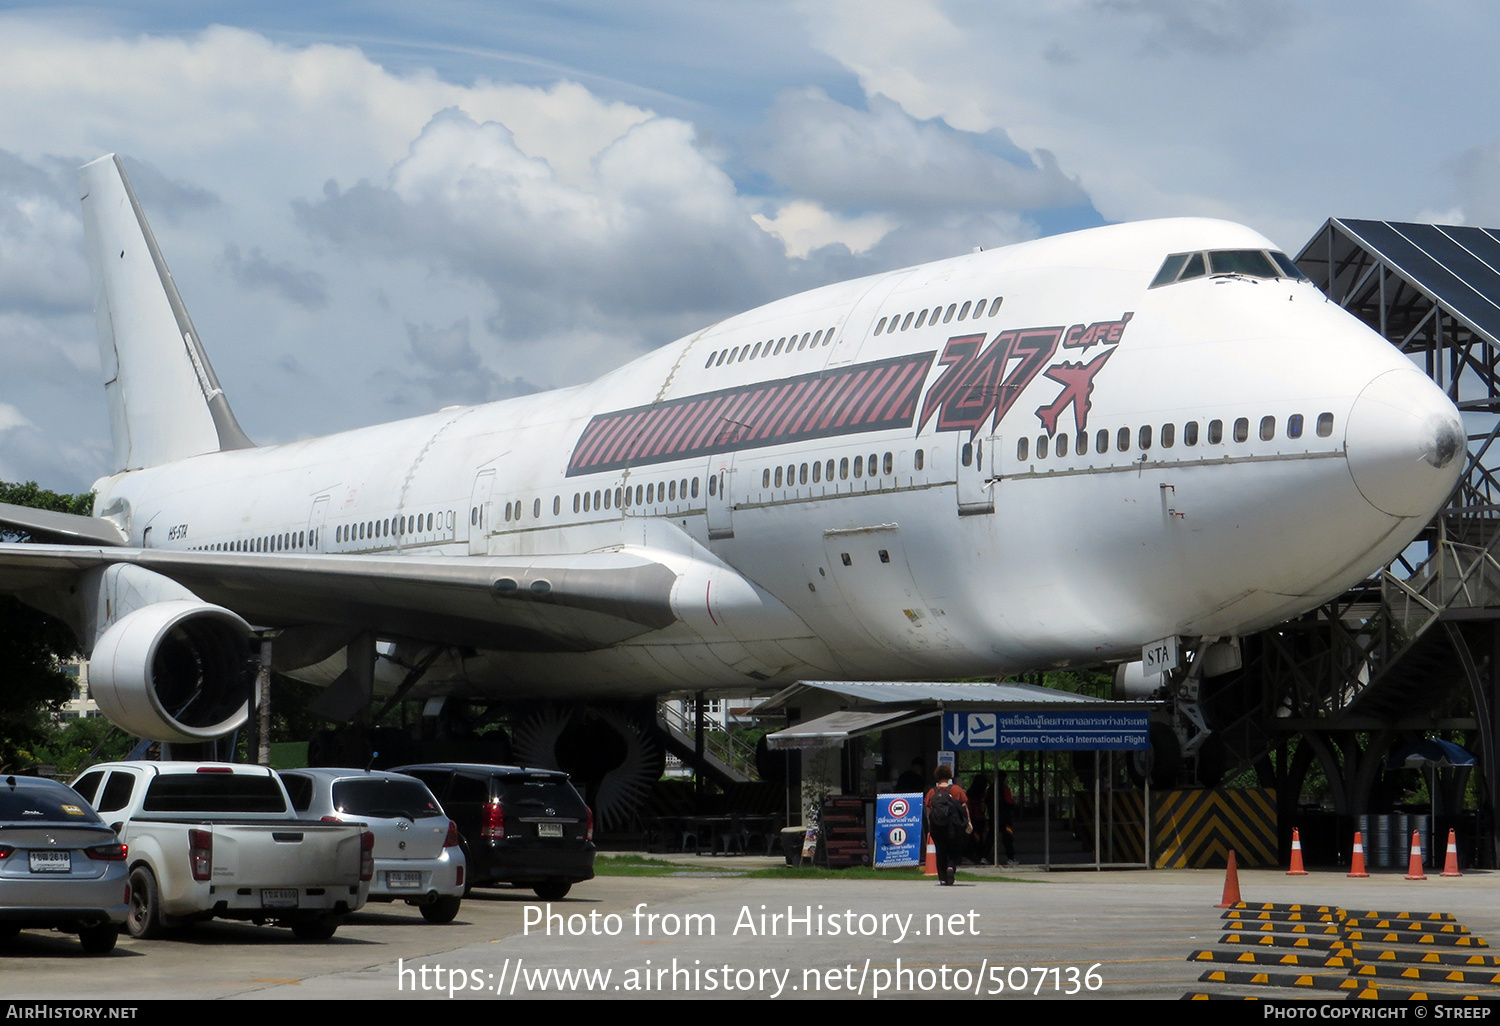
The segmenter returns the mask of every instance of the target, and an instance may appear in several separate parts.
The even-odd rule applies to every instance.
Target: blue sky
[[[738,310],[828,281],[1098,223],[1187,214],[1242,220],[1295,252],[1329,215],[1500,224],[1500,134],[1491,48],[1499,15],[1485,3],[1310,5],[1281,0],[746,0],[732,2],[135,3],[0,4],[0,358],[0,478],[80,491],[111,468],[73,169],[104,152],[121,152],[237,415],[256,441],[282,441],[575,382]]]

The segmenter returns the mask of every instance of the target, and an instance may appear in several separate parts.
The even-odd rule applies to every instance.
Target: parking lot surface
[[[1197,989],[1205,967],[1188,956],[1217,942],[1226,929],[1217,907],[1225,882],[1221,871],[1046,872],[992,869],[964,874],[956,887],[943,888],[896,870],[889,880],[751,880],[731,874],[761,864],[759,860],[685,857],[675,877],[601,877],[577,887],[564,902],[542,903],[528,890],[478,891],[465,902],[454,924],[434,927],[405,905],[378,905],[352,917],[329,943],[300,943],[285,929],[219,922],[200,924],[162,942],[123,939],[111,957],[84,957],[74,939],[30,931],[9,944],[0,963],[0,987],[7,998],[94,1000],[221,999],[489,1000],[527,998],[889,999],[907,997],[1100,999],[1177,998]],[[1453,912],[1474,935],[1500,940],[1500,874],[1472,873],[1462,878],[1407,882],[1399,874],[1352,881],[1335,872],[1293,878],[1276,871],[1240,871],[1240,889],[1246,901],[1340,905],[1345,908]]]

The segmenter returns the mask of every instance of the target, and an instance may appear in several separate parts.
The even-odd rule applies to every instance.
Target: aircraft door
[[[493,501],[492,496],[496,473],[494,468],[487,468],[477,473],[471,497],[469,536],[469,555],[486,555],[488,550],[488,537],[491,530]]]
[[[992,466],[998,438],[994,436],[976,436],[971,439],[961,432],[956,435],[956,483],[958,514],[962,516],[994,513],[993,495],[994,477]]]
[[[712,455],[709,461],[707,475],[706,514],[709,540],[715,540],[734,538],[732,490],[734,486],[733,476],[734,453]]]
[[[325,522],[330,499],[329,495],[322,495],[315,499],[308,521],[308,536],[309,548],[314,551],[324,551],[322,532]]]

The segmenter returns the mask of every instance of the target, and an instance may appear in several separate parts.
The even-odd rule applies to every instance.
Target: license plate
[[[272,908],[297,907],[299,900],[298,890],[294,888],[263,888],[261,894],[262,907]]]
[[[69,872],[71,868],[71,857],[68,851],[31,851],[29,855],[30,871],[40,873],[51,872],[55,873],[59,872],[64,873]]]
[[[538,824],[538,837],[561,838],[563,835],[563,825],[559,823],[544,822]]]
[[[420,888],[422,874],[418,871],[390,871],[386,873],[387,886],[393,889],[415,889]]]

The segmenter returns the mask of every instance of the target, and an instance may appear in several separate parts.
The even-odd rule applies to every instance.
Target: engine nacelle
[[[113,723],[132,734],[157,741],[187,743],[207,741],[226,735],[246,722],[254,705],[254,676],[249,643],[251,628],[242,618],[227,609],[199,601],[173,600],[150,603],[120,618],[99,637],[89,660],[89,683],[95,702]]]

